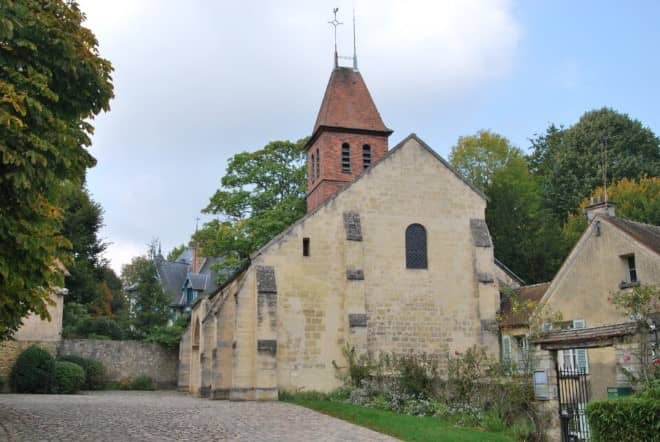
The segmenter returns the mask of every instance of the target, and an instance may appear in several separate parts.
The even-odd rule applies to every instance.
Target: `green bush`
[[[587,405],[586,411],[594,442],[620,441],[651,441],[658,440],[660,432],[660,400],[650,398],[629,397],[621,399],[593,401]]]
[[[31,346],[20,354],[11,372],[11,385],[14,391],[21,393],[49,393],[53,387],[54,377],[54,369],[55,361],[49,352],[37,346]]]
[[[156,390],[155,384],[152,378],[145,375],[141,375],[137,377],[124,382],[120,384],[120,388],[127,390]]]
[[[148,342],[152,342],[161,344],[171,348],[174,348],[178,347],[181,337],[185,331],[190,319],[190,314],[185,314],[178,317],[174,324],[170,326],[156,326],[148,333],[144,340]]]
[[[92,338],[101,339],[105,338],[117,340],[122,340],[123,334],[121,327],[114,320],[106,318],[96,318],[94,319],[88,319],[82,322],[78,328],[78,333],[82,336],[86,336]]]
[[[88,390],[101,390],[106,387],[107,381],[105,368],[101,362],[90,358],[86,358],[73,354],[69,354],[59,358],[59,360],[75,363],[83,368],[85,372],[85,382],[81,389]]]
[[[5,382],[5,380],[3,376],[0,376],[0,392],[2,392]]]
[[[76,363],[58,360],[54,363],[55,371],[55,384],[53,390],[54,393],[65,394],[72,394],[78,392],[85,382],[85,372],[83,368]]]
[[[437,370],[437,364],[432,360],[428,360],[424,356],[414,355],[409,355],[399,358],[396,362],[396,367],[398,371],[398,384],[404,393],[416,397],[430,398],[433,394],[433,389],[435,381],[438,375]]]
[[[104,365],[99,361],[92,359],[86,359],[86,365],[84,366],[86,374],[85,388],[89,390],[103,390],[107,384],[107,380],[106,371]]]

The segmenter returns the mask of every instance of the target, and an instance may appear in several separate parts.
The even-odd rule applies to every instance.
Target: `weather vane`
[[[333,12],[334,16],[333,20],[328,22],[330,24],[334,27],[334,49],[335,49],[334,53],[335,67],[338,67],[338,62],[337,41],[337,28],[338,26],[343,24],[343,22],[339,22],[337,19],[337,13],[339,9],[337,7],[333,9]]]

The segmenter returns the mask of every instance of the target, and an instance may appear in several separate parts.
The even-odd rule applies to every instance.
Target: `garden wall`
[[[36,345],[45,349],[54,355],[76,354],[98,360],[106,367],[109,382],[114,382],[143,375],[151,377],[160,388],[175,388],[177,380],[178,349],[173,349],[157,344],[138,341],[126,341],[75,339],[65,339],[60,341],[8,341],[0,342],[0,376],[8,379],[11,369],[20,353],[32,345]]]
[[[150,376],[160,388],[175,388],[177,380],[178,349],[165,347],[159,344],[133,341],[94,340],[86,339],[64,339],[58,345],[58,355],[73,354],[95,359],[103,363],[106,368],[109,380],[113,382],[142,375]]]

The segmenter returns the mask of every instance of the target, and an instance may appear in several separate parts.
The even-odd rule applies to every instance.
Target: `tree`
[[[174,261],[183,253],[187,246],[185,244],[181,244],[181,245],[175,247],[167,254],[167,258],[165,258],[169,261]]]
[[[512,145],[507,138],[493,132],[482,130],[471,136],[462,136],[453,148],[450,157],[452,165],[486,194],[489,199],[486,211],[486,219],[494,244],[495,255],[528,282],[544,281],[550,279],[560,264],[563,256],[561,248],[555,239],[560,233],[558,225],[541,207],[541,189],[538,181],[530,172],[527,160],[520,150]]]
[[[649,129],[643,126],[641,122],[609,108],[603,108],[585,113],[576,124],[567,129],[550,126],[544,135],[538,136],[532,140],[532,163],[534,171],[543,179],[543,194],[544,206],[550,209],[563,224],[569,214],[595,187],[603,184],[601,151],[606,151],[606,169],[608,182],[616,181],[624,178],[637,179],[645,176],[660,176],[660,139]]]
[[[230,159],[225,175],[221,179],[221,188],[215,192],[204,212],[218,215],[218,218],[207,223],[194,236],[206,256],[223,256],[225,268],[235,269],[248,260],[249,255],[306,213],[305,202],[306,179],[303,147],[307,139],[302,139],[294,143],[289,141],[274,141],[267,144],[263,149],[253,152],[241,152]]]
[[[62,234],[71,244],[71,260],[68,266],[69,275],[65,281],[66,287],[69,291],[65,301],[86,304],[98,303],[101,295],[98,285],[103,275],[101,270],[104,264],[102,254],[107,246],[98,237],[98,232],[103,223],[102,210],[101,206],[92,200],[86,188],[68,181],[62,183],[59,198],[63,213],[62,224]]]
[[[654,225],[660,225],[660,177],[645,177],[638,180],[634,180],[626,178],[613,183],[607,187],[608,199],[616,204],[616,212],[617,216],[631,220]],[[562,232],[563,239],[568,250],[573,247],[587,227],[587,221],[584,215],[585,208],[590,204],[592,200],[604,200],[604,193],[602,185],[593,190],[589,197],[585,198],[574,211],[570,214]]]
[[[0,339],[6,338],[20,326],[21,318],[33,311],[47,319],[47,298],[55,287],[62,286],[62,275],[55,262],[59,258],[66,262],[67,249],[70,245],[61,233],[61,210],[57,203],[58,183],[66,179],[82,183],[86,169],[96,162],[85,148],[91,144],[90,137],[94,127],[88,121],[103,110],[107,111],[113,94],[110,62],[99,56],[96,40],[92,32],[81,25],[85,17],[74,1],[0,0]]]
[[[138,337],[144,338],[157,327],[166,326],[171,315],[170,306],[170,301],[160,285],[154,260],[156,255],[156,240],[149,247],[148,254],[132,258],[130,263],[123,266],[122,271],[122,282],[127,287],[131,287],[130,296],[130,302],[132,306],[131,319],[131,324]]]
[[[506,167],[513,162],[519,162],[523,160],[523,155],[519,148],[513,147],[507,138],[488,130],[480,130],[474,135],[460,137],[457,143],[452,149],[449,160],[453,167],[464,177],[484,191],[491,185],[494,173],[499,170]]]

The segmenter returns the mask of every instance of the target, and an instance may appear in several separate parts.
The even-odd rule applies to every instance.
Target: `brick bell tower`
[[[331,74],[311,137],[306,145],[308,178],[307,211],[310,212],[382,157],[388,150],[388,138],[393,131],[385,126],[362,77],[356,67],[348,67],[338,66],[335,52],[335,66]]]

